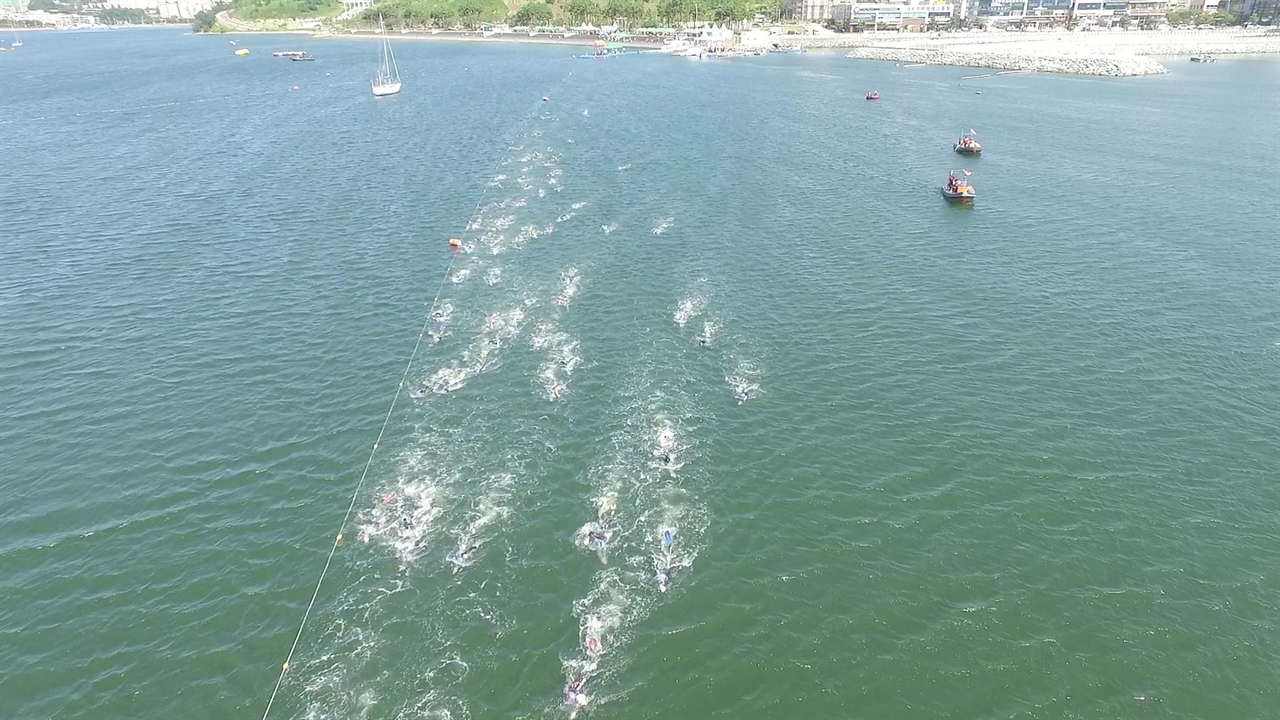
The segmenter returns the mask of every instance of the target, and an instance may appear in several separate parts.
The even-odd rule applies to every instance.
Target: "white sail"
[[[377,77],[372,82],[372,90],[375,97],[379,97],[397,94],[401,88],[401,82],[389,39],[386,33],[383,18],[379,14],[379,32],[382,42],[382,60]]]

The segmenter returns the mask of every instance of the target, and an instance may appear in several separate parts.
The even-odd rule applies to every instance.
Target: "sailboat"
[[[372,91],[375,97],[389,96],[399,93],[401,89],[401,82],[388,37],[386,34],[382,16],[379,14],[379,33],[382,39],[382,62],[377,77],[372,80]]]
[[[15,31],[14,35],[14,39],[10,47],[15,48],[23,46],[23,43],[20,38]]]

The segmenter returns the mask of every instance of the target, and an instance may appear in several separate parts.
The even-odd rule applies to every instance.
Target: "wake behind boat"
[[[386,31],[381,13],[379,19],[379,34],[382,39],[382,62],[377,76],[371,81],[372,91],[375,97],[382,97],[397,94],[401,91],[401,82],[398,70]]]

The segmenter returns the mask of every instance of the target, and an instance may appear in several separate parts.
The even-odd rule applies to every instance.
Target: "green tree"
[[[446,6],[435,6],[428,13],[428,17],[432,25],[442,28],[450,26],[457,17],[453,9]]]
[[[594,0],[569,0],[565,7],[567,13],[570,20],[579,24],[591,22],[599,18],[600,12],[600,8]]]
[[[765,0],[758,5],[759,13],[776,22],[780,21],[781,16],[785,9],[787,4],[786,0]]]
[[[1188,9],[1184,8],[1181,8],[1170,11],[1167,15],[1167,21],[1172,25],[1185,25],[1191,22],[1193,18],[1193,13]]]
[[[554,17],[554,11],[546,2],[535,1],[526,3],[515,14],[513,18],[513,25],[520,26],[536,27],[550,24]]]
[[[479,4],[474,0],[463,0],[457,7],[457,14],[461,19],[464,26],[471,28],[475,26],[477,20],[483,11]]]
[[[213,31],[217,24],[215,13],[211,10],[205,10],[197,13],[194,17],[191,26],[193,33],[207,33]]]
[[[676,23],[686,21],[692,16],[693,12],[691,5],[685,0],[661,0],[657,9],[658,16],[669,23]]]
[[[610,22],[620,22],[625,25],[639,24],[646,16],[645,6],[642,0],[607,0],[604,10],[604,15]]]

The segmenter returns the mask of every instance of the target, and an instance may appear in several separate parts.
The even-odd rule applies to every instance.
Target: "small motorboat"
[[[944,197],[948,200],[954,202],[968,202],[973,200],[976,195],[976,189],[967,181],[972,173],[966,170],[961,170],[959,177],[956,171],[951,171],[947,182],[941,189]]]
[[[284,57],[293,58],[302,57],[307,55],[306,51],[298,50],[288,50],[284,51],[277,51],[273,52],[273,57]]]
[[[967,133],[962,133],[961,137],[954,143],[953,149],[956,153],[975,156],[980,155],[982,151],[982,146],[976,139],[976,132],[972,129]]]
[[[314,55],[306,54],[307,55],[295,56],[291,56],[291,61],[314,61],[315,59]]]
[[[877,91],[868,91],[865,96],[867,100],[877,100],[881,97]]]

